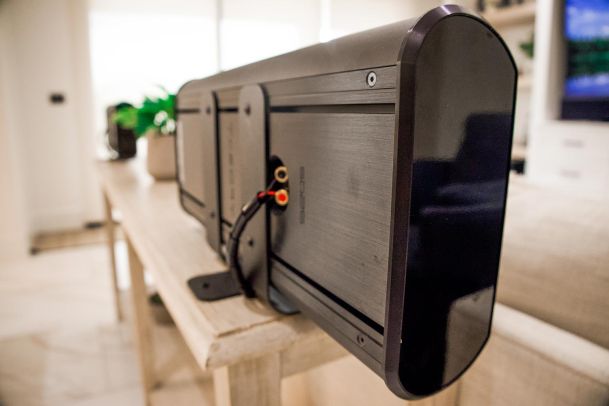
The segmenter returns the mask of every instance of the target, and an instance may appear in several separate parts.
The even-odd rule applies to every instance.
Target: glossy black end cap
[[[437,7],[424,15],[414,26],[405,40],[399,60],[398,95],[396,119],[391,242],[384,339],[386,384],[399,397],[413,399],[429,396],[453,383],[476,359],[489,337],[498,271],[509,171],[517,72],[513,59],[503,41],[488,24],[457,6]]]

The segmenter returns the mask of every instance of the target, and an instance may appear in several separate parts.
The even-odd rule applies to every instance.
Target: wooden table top
[[[201,302],[196,299],[187,285],[187,279],[197,275],[221,271],[227,268],[207,244],[204,227],[181,208],[178,199],[177,184],[172,181],[156,182],[147,174],[143,160],[136,160],[97,163],[101,184],[113,208],[122,213],[122,228],[134,247],[145,269],[152,277],[158,290],[188,345],[202,368],[215,368],[284,349],[299,341],[324,339],[325,334],[313,323],[302,315],[282,316],[257,300],[247,300],[241,296],[213,302]]]

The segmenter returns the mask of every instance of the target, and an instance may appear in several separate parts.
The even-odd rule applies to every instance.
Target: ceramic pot
[[[172,180],[176,178],[175,149],[175,137],[173,136],[162,135],[155,131],[150,131],[146,133],[147,143],[147,171],[157,180]]]

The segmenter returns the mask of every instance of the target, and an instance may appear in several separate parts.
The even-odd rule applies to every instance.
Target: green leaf
[[[137,136],[141,136],[151,129],[163,134],[173,134],[175,131],[175,95],[168,93],[163,87],[159,86],[165,95],[155,98],[146,96],[139,107],[132,107],[121,109],[116,113],[113,119],[123,127],[133,129]]]
[[[127,129],[134,129],[137,124],[137,109],[133,107],[124,107],[119,109],[114,113],[112,117],[112,121],[117,124],[121,127]]]
[[[525,55],[531,59],[533,59],[534,55],[534,34],[532,34],[531,37],[530,41],[520,43],[519,46]]]

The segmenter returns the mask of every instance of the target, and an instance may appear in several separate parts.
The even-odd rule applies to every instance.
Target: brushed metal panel
[[[277,155],[288,168],[292,186],[289,206],[284,213],[272,216],[272,251],[285,262],[316,282],[379,325],[384,326],[389,245],[393,151],[395,123],[393,114],[271,113],[270,118],[270,155]]]
[[[202,222],[206,219],[207,215],[205,210],[203,206],[198,202],[194,200],[189,195],[181,194],[181,201],[183,206],[186,211]]]
[[[204,161],[201,157],[204,152],[203,142],[204,132],[202,115],[198,113],[192,114],[181,114],[178,124],[176,137],[178,174],[180,183],[183,190],[196,199],[200,204],[205,205],[207,200],[204,191],[205,174]]]
[[[293,290],[297,286],[312,301],[308,305],[312,307],[319,308],[324,307],[330,310],[334,315],[330,319],[340,318],[364,334],[374,342],[379,348],[383,346],[384,338],[383,333],[375,329],[349,310],[341,306],[337,306],[335,300],[324,293],[304,279],[288,268],[280,261],[273,257],[270,264],[272,269],[271,276],[271,283],[283,293]]]
[[[239,214],[241,208],[244,203],[241,198],[240,163],[240,156],[238,140],[238,112],[221,112],[219,115],[219,123],[220,133],[219,137],[220,151],[221,198],[222,219],[232,224]]]
[[[201,79],[197,80],[193,80],[189,81],[182,85],[177,94],[176,101],[176,110],[183,110],[197,109],[200,107],[201,87]]]
[[[409,37],[412,27],[416,24],[418,17],[390,24],[371,30],[346,36],[332,41],[326,42],[230,70],[199,80],[198,86],[202,89],[212,89],[217,92],[226,88],[240,86],[253,83],[265,84],[272,81],[289,79],[333,73],[392,66],[396,64],[400,57],[400,52],[405,41]]]
[[[218,176],[217,135],[217,101],[215,95],[211,92],[204,92],[201,97],[201,112],[200,114],[202,126],[201,139],[203,168],[202,169],[205,179],[203,183],[203,189],[206,217],[204,224],[206,228],[207,241],[214,250],[220,252],[221,242],[221,222],[219,210]]]
[[[241,88],[240,86],[235,87],[225,88],[217,92],[219,108],[222,109],[234,108],[236,109],[239,103],[239,96]]]
[[[176,102],[176,110],[195,110],[199,108],[200,91],[191,91],[187,93],[180,93],[179,97]]]
[[[258,85],[243,86],[239,96],[238,133],[239,163],[238,168],[240,181],[239,188],[242,196],[247,202],[260,191],[267,188],[267,167],[265,158],[267,150],[267,106],[266,97],[262,88]],[[257,295],[268,301],[268,281],[267,212],[264,207],[254,215],[244,229],[244,236],[247,243],[241,245],[239,252],[243,272],[247,280],[255,290]]]
[[[382,344],[383,340],[376,341],[365,333],[366,330],[352,324],[337,313],[334,305],[327,306],[314,295],[316,289],[304,288],[292,278],[294,273],[281,266],[277,261],[273,265],[273,280],[281,286],[282,292],[291,300],[298,303],[302,311],[306,314],[321,327],[331,334],[333,338],[362,360],[377,373],[382,374],[382,362],[384,353]]]
[[[370,90],[343,92],[337,92],[291,95],[284,95],[272,97],[270,101],[271,106],[296,106],[319,105],[354,104],[388,104],[395,103],[395,98],[396,94],[394,89],[381,89],[379,90]]]
[[[265,89],[270,97],[285,95],[335,92],[365,90],[389,89],[396,88],[397,70],[395,66],[383,67],[344,72],[293,79],[269,82],[265,84]],[[372,71],[375,73],[377,78],[376,83],[372,89],[367,82],[367,74]]]

